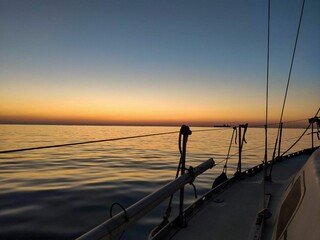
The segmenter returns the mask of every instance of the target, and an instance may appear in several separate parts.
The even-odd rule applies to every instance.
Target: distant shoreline
[[[23,125],[44,126],[88,126],[86,127],[95,126],[105,126],[126,127],[181,127],[181,125],[177,125],[171,124],[173,125],[167,124],[169,125],[153,124],[102,124],[89,124],[61,123],[0,123],[0,125]],[[232,126],[226,126],[220,125],[222,126],[216,125],[212,126],[208,125],[189,125],[190,127],[209,128],[223,128],[225,129],[232,128]],[[284,128],[301,129],[305,128],[308,125],[302,126],[296,126],[292,125],[294,126],[284,126]],[[269,128],[278,128],[278,123],[273,123],[271,124],[270,124]],[[264,128],[263,124],[259,126],[255,125],[251,126],[251,128]],[[250,128],[250,123],[248,127]]]

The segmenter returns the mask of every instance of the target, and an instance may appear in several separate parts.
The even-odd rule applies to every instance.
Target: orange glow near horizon
[[[235,110],[226,108],[212,107],[190,106],[185,109],[178,105],[174,107],[174,104],[164,103],[157,106],[153,104],[149,105],[139,104],[129,104],[126,106],[119,104],[102,106],[98,104],[90,105],[87,101],[86,103],[78,102],[74,104],[53,103],[49,104],[45,102],[35,105],[34,101],[13,107],[12,104],[7,111],[1,111],[0,115],[1,123],[31,123],[54,124],[72,124],[131,125],[178,125],[185,124],[203,126],[211,126],[214,124],[235,124],[248,122],[252,124],[264,124],[263,110],[242,107]],[[307,116],[298,117],[290,111],[285,119],[288,121],[300,119]],[[268,122],[278,122],[278,117],[276,114],[271,114]]]
[[[144,76],[145,79],[141,85],[135,84],[142,78],[125,74],[114,74],[102,76],[96,76],[95,82],[103,82],[106,78],[111,83],[92,86],[87,80],[94,77],[67,74],[59,76],[55,75],[48,76],[21,74],[16,73],[15,75],[6,76],[5,79],[15,79],[11,82],[7,81],[0,93],[0,123],[29,123],[52,124],[80,124],[123,125],[178,125],[185,124],[203,126],[211,126],[215,124],[235,124],[247,122],[253,124],[264,124],[265,118],[265,106],[264,92],[248,84],[244,89],[238,81],[234,85],[224,86],[220,83],[230,80],[212,80],[206,88],[197,84],[195,76],[185,75],[181,76],[173,75],[152,75]],[[309,105],[310,101],[316,103],[318,96],[309,89],[308,93],[302,91],[296,94],[295,98],[289,96],[290,103],[288,103],[285,113],[285,120],[289,121],[311,117],[314,113],[313,105]],[[275,122],[279,121],[281,97],[278,93],[276,96],[271,96],[269,118],[269,122]],[[188,79],[182,87],[174,79]],[[161,79],[173,79],[163,84]],[[149,78],[156,79],[153,83],[147,82]],[[125,83],[120,80],[126,79]],[[59,82],[54,80],[59,78]],[[46,81],[42,81],[45,77]]]

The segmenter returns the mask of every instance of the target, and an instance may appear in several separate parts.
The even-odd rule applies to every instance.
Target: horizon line
[[[183,124],[152,124],[140,123],[142,124],[136,123],[137,124],[129,123],[122,123],[124,124],[118,123],[116,124],[108,123],[57,123],[33,122],[35,123],[25,122],[0,122],[0,125],[28,125],[59,126],[102,126],[129,127],[180,127],[183,125],[187,125],[190,127],[197,127],[212,128],[231,129],[234,127],[236,127],[240,124],[232,125],[228,126],[230,127],[217,127],[213,126],[216,124],[208,125],[204,125],[206,124],[201,125]],[[305,128],[306,124],[302,125],[295,125],[283,126],[283,128]],[[268,123],[268,128],[278,128],[278,123],[270,123],[269,125]],[[255,128],[264,128],[264,124],[250,126],[248,123],[248,127]],[[292,122],[293,121],[289,121],[288,123]]]

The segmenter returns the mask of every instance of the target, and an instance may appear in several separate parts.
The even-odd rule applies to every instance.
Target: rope
[[[237,130],[236,126],[235,128],[234,126],[232,134],[230,141],[228,152],[225,162],[224,169],[223,167],[223,172],[226,173],[227,171],[227,166],[229,157],[232,144],[233,140],[234,134]]]
[[[226,160],[224,159],[220,161],[216,163],[215,162],[215,166],[219,165]]]
[[[179,133],[178,145],[180,156],[180,158],[176,173],[175,178],[176,179],[178,178],[182,163],[183,153],[184,155],[183,149],[186,149],[186,147],[188,139],[188,135],[192,134],[191,133],[190,129],[183,125],[180,130]],[[171,208],[173,197],[173,193],[170,197],[167,208],[163,217],[163,222],[166,222],[169,218],[171,214]],[[205,131],[203,130],[197,130],[200,131]]]
[[[126,210],[120,203],[116,202],[114,202],[111,206],[109,210],[110,219],[111,217],[112,219],[113,215],[112,211],[114,206],[117,205],[121,208],[124,213],[125,219],[128,223],[129,219],[129,218],[127,214]]]
[[[239,144],[238,142],[239,146],[239,158],[237,170],[235,174],[240,174],[241,176],[241,156],[244,142],[245,143],[247,144],[247,142],[245,138],[246,130],[247,132],[248,123],[247,123],[243,125],[239,125]],[[241,131],[242,127],[244,129],[243,133],[241,136]]]
[[[111,206],[109,210],[109,214],[111,219],[113,216],[112,211],[114,206],[117,205],[121,208],[124,213],[124,216],[127,223],[129,221],[129,217],[128,217],[126,209],[119,203],[118,202],[114,202]],[[123,230],[121,234],[119,236],[118,240],[120,240],[124,234],[125,232],[125,230]]]

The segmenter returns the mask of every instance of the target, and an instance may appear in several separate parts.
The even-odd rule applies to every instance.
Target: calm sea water
[[[117,202],[127,207],[174,178],[177,165],[179,161],[178,142],[178,134],[169,135],[77,146],[32,151],[0,155],[0,239],[4,240],[19,239],[74,239],[109,218],[109,209],[112,203]],[[47,126],[25,125],[0,125],[0,149],[3,150],[82,141],[102,139],[171,131],[179,131],[179,127],[128,127],[106,126]],[[189,137],[187,152],[187,165],[195,166],[212,157],[218,162],[225,158],[228,148],[232,130],[227,128],[222,130],[194,133]],[[250,128],[247,133],[247,143],[244,147],[243,160],[243,169],[261,163],[264,155],[264,129]],[[167,203],[164,203],[138,222],[130,229],[125,232],[122,239],[146,239],[151,229],[161,221]],[[203,194],[210,189],[213,179],[222,172],[223,162],[198,178],[195,182],[199,195]],[[302,133],[303,129],[284,129],[283,144],[284,150],[293,143],[295,138]],[[292,151],[310,147],[310,136],[306,136]],[[237,161],[236,155],[229,162],[229,176],[234,173]],[[194,200],[193,188],[186,186],[187,204]],[[270,146],[269,155],[271,157],[272,143],[276,134],[276,129],[269,129]],[[237,152],[237,147],[233,144],[232,154]],[[174,209],[178,199],[174,198]],[[115,208],[113,213],[117,213],[120,209]],[[200,128],[190,128],[194,130]]]

